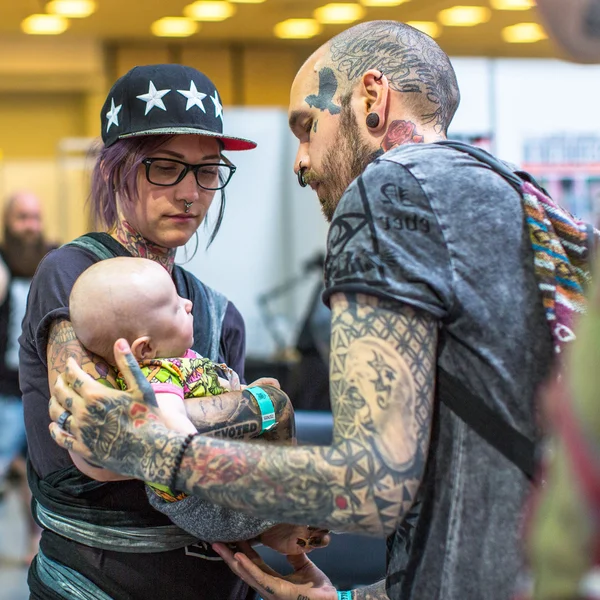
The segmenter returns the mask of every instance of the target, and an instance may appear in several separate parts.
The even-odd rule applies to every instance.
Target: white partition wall
[[[227,207],[222,226],[215,240],[207,251],[205,247],[216,216],[217,202],[211,207],[210,224],[200,237],[200,244],[197,254],[185,265],[205,282],[227,295],[241,311],[246,321],[248,353],[253,356],[270,356],[277,348],[265,324],[258,302],[260,296],[290,278],[302,272],[302,262],[316,250],[324,248],[325,225],[319,212],[317,200],[309,190],[301,190],[292,169],[295,152],[294,139],[287,126],[287,112],[280,109],[229,109],[225,115],[226,131],[258,141],[258,148],[252,151],[227,153],[238,169],[227,189]],[[292,344],[298,309],[297,295],[304,295],[304,286],[300,285],[272,306],[277,323],[269,325],[280,331],[287,344]],[[185,262],[185,252],[178,255],[178,262]],[[192,253],[195,243],[188,244],[187,252]]]
[[[494,62],[484,58],[456,58],[452,60],[461,92],[461,99],[459,107],[451,126],[450,133],[454,132],[464,135],[473,135],[490,134],[494,126],[494,110],[495,106],[494,83]]]
[[[558,134],[589,134],[600,135],[600,66],[578,65],[556,60],[500,60],[497,65],[496,93],[497,97],[497,151],[501,157],[519,164],[523,159],[524,140],[531,137]]]

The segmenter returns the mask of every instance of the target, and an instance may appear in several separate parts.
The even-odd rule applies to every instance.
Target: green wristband
[[[352,600],[352,592],[350,591],[338,591],[337,593],[338,597],[338,600]]]
[[[272,401],[268,394],[260,387],[249,387],[245,389],[256,399],[261,412],[262,424],[261,434],[269,430],[276,425],[275,412],[274,406]]]

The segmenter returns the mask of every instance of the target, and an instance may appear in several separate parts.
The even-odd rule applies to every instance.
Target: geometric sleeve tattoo
[[[335,294],[332,299],[332,334],[330,363],[331,399],[335,425],[333,442],[330,447],[279,447],[226,441],[199,436],[192,442],[183,459],[177,480],[178,488],[211,501],[282,522],[318,525],[340,530],[386,535],[392,532],[414,502],[425,467],[431,426],[438,322],[429,315],[406,306],[360,294]],[[123,447],[129,443],[126,438],[112,450],[121,455],[131,451],[143,458],[143,479],[167,483],[183,437],[170,434],[159,439],[135,440],[135,449]]]

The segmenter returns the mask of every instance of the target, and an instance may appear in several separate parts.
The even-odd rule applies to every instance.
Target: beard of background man
[[[24,231],[18,234],[12,231],[7,223],[4,228],[4,240],[2,247],[5,261],[10,271],[14,277],[32,278],[40,262],[50,248],[41,232]]]
[[[331,223],[336,208],[345,191],[352,181],[360,175],[370,163],[383,154],[381,149],[375,150],[362,140],[358,123],[350,105],[351,94],[341,99],[340,124],[336,139],[324,156],[320,174],[309,172],[305,177],[306,183],[319,182],[318,196],[322,212],[327,221]]]

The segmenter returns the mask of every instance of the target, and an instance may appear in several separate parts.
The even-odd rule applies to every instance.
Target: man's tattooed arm
[[[260,434],[262,426],[261,411],[255,398],[249,392],[235,391],[217,396],[185,399],[186,409],[189,417],[200,433],[221,439],[248,439],[255,438]],[[262,440],[283,444],[291,442],[295,437],[295,428],[294,411],[289,397],[282,391],[272,386],[262,386],[272,400],[275,411],[277,425],[260,436]]]
[[[367,296],[335,294],[332,300],[331,397],[334,416],[334,439],[332,447],[310,447],[286,448],[230,442],[198,436],[185,453],[176,483],[178,488],[220,504],[241,509],[257,516],[293,523],[309,523],[335,529],[383,535],[391,533],[413,503],[421,481],[427,456],[432,413],[437,335],[437,323],[433,318],[409,307]],[[132,451],[140,456],[144,479],[167,483],[184,436],[165,432],[157,437],[149,436],[147,440],[131,439]],[[122,455],[128,451],[125,438],[113,452]]]

